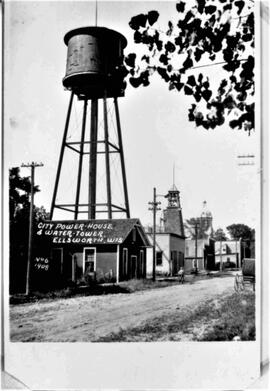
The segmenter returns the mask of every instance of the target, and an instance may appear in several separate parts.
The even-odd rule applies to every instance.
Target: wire
[[[229,63],[225,61],[223,62],[219,62],[211,64],[202,65],[200,66],[196,66],[189,69],[195,69],[207,67],[218,65],[228,64]],[[243,62],[249,60],[247,59],[242,59],[238,60],[232,60],[232,62]]]
[[[218,62],[211,64],[202,65],[196,66],[186,69],[186,71],[192,70],[195,69],[204,68],[212,66],[227,64],[229,63],[225,61],[223,62]],[[151,68],[156,68],[156,66],[150,66],[150,67],[142,69],[140,69],[140,72],[143,72],[150,69]],[[232,62],[244,62],[249,60],[247,59],[240,59],[236,60],[232,60]],[[179,71],[179,69],[177,69],[173,68],[172,71]]]

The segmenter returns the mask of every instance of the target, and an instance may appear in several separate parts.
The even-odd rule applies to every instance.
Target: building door
[[[177,251],[171,251],[171,255],[172,267],[172,275],[176,275],[178,271],[177,266],[178,268],[177,261]]]
[[[137,276],[137,256],[133,255],[131,255],[131,278],[136,278]]]
[[[78,283],[82,281],[83,277],[84,262],[83,261],[83,253],[74,253],[72,256],[72,281],[76,282]]]

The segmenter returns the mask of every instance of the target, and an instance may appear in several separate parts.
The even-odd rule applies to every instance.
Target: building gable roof
[[[114,219],[84,220],[46,221],[38,223],[38,229],[37,234],[51,239],[53,243],[74,244],[122,244],[135,226],[139,231],[145,246],[150,245],[145,234],[139,219],[133,218],[135,219]]]

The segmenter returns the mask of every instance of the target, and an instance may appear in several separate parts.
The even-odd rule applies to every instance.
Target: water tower
[[[89,219],[96,219],[98,214],[103,213],[104,218],[112,219],[120,212],[129,219],[130,215],[124,157],[118,103],[118,97],[124,96],[125,82],[124,83],[123,51],[127,44],[126,38],[121,34],[113,30],[102,27],[82,27],[70,31],[65,35],[64,41],[67,46],[67,55],[66,72],[63,82],[64,87],[71,92],[62,142],[50,212],[50,219],[52,219],[55,209],[70,212],[75,220],[83,216]],[[59,197],[60,180],[63,169],[63,160],[68,149],[71,154],[72,166],[70,173],[76,172],[76,177],[74,191],[74,198],[71,202],[64,199],[66,195]],[[123,199],[121,203],[113,199],[111,171],[112,159],[116,154],[119,158],[120,172],[120,180],[122,188]],[[73,113],[74,101],[74,95],[83,108],[80,119],[80,128],[77,140],[71,142],[69,137],[70,119]],[[105,201],[101,202],[97,201],[97,177],[98,159],[102,154],[105,174],[104,175],[104,192]],[[108,101],[112,104],[113,115],[115,123],[116,142],[111,142],[108,115],[112,116],[112,111],[108,112]],[[82,188],[82,172],[87,164],[87,184]],[[86,190],[87,196],[87,201],[81,199],[82,190]]]

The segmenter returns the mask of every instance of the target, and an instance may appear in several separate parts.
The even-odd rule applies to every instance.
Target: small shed
[[[112,219],[110,220],[87,220],[49,221],[39,222],[36,234],[36,246],[33,263],[33,267],[36,276],[35,280],[45,279],[51,286],[62,286],[68,283],[83,284],[93,280],[100,282],[117,282],[135,278],[146,278],[146,249],[150,244],[139,219]]]

